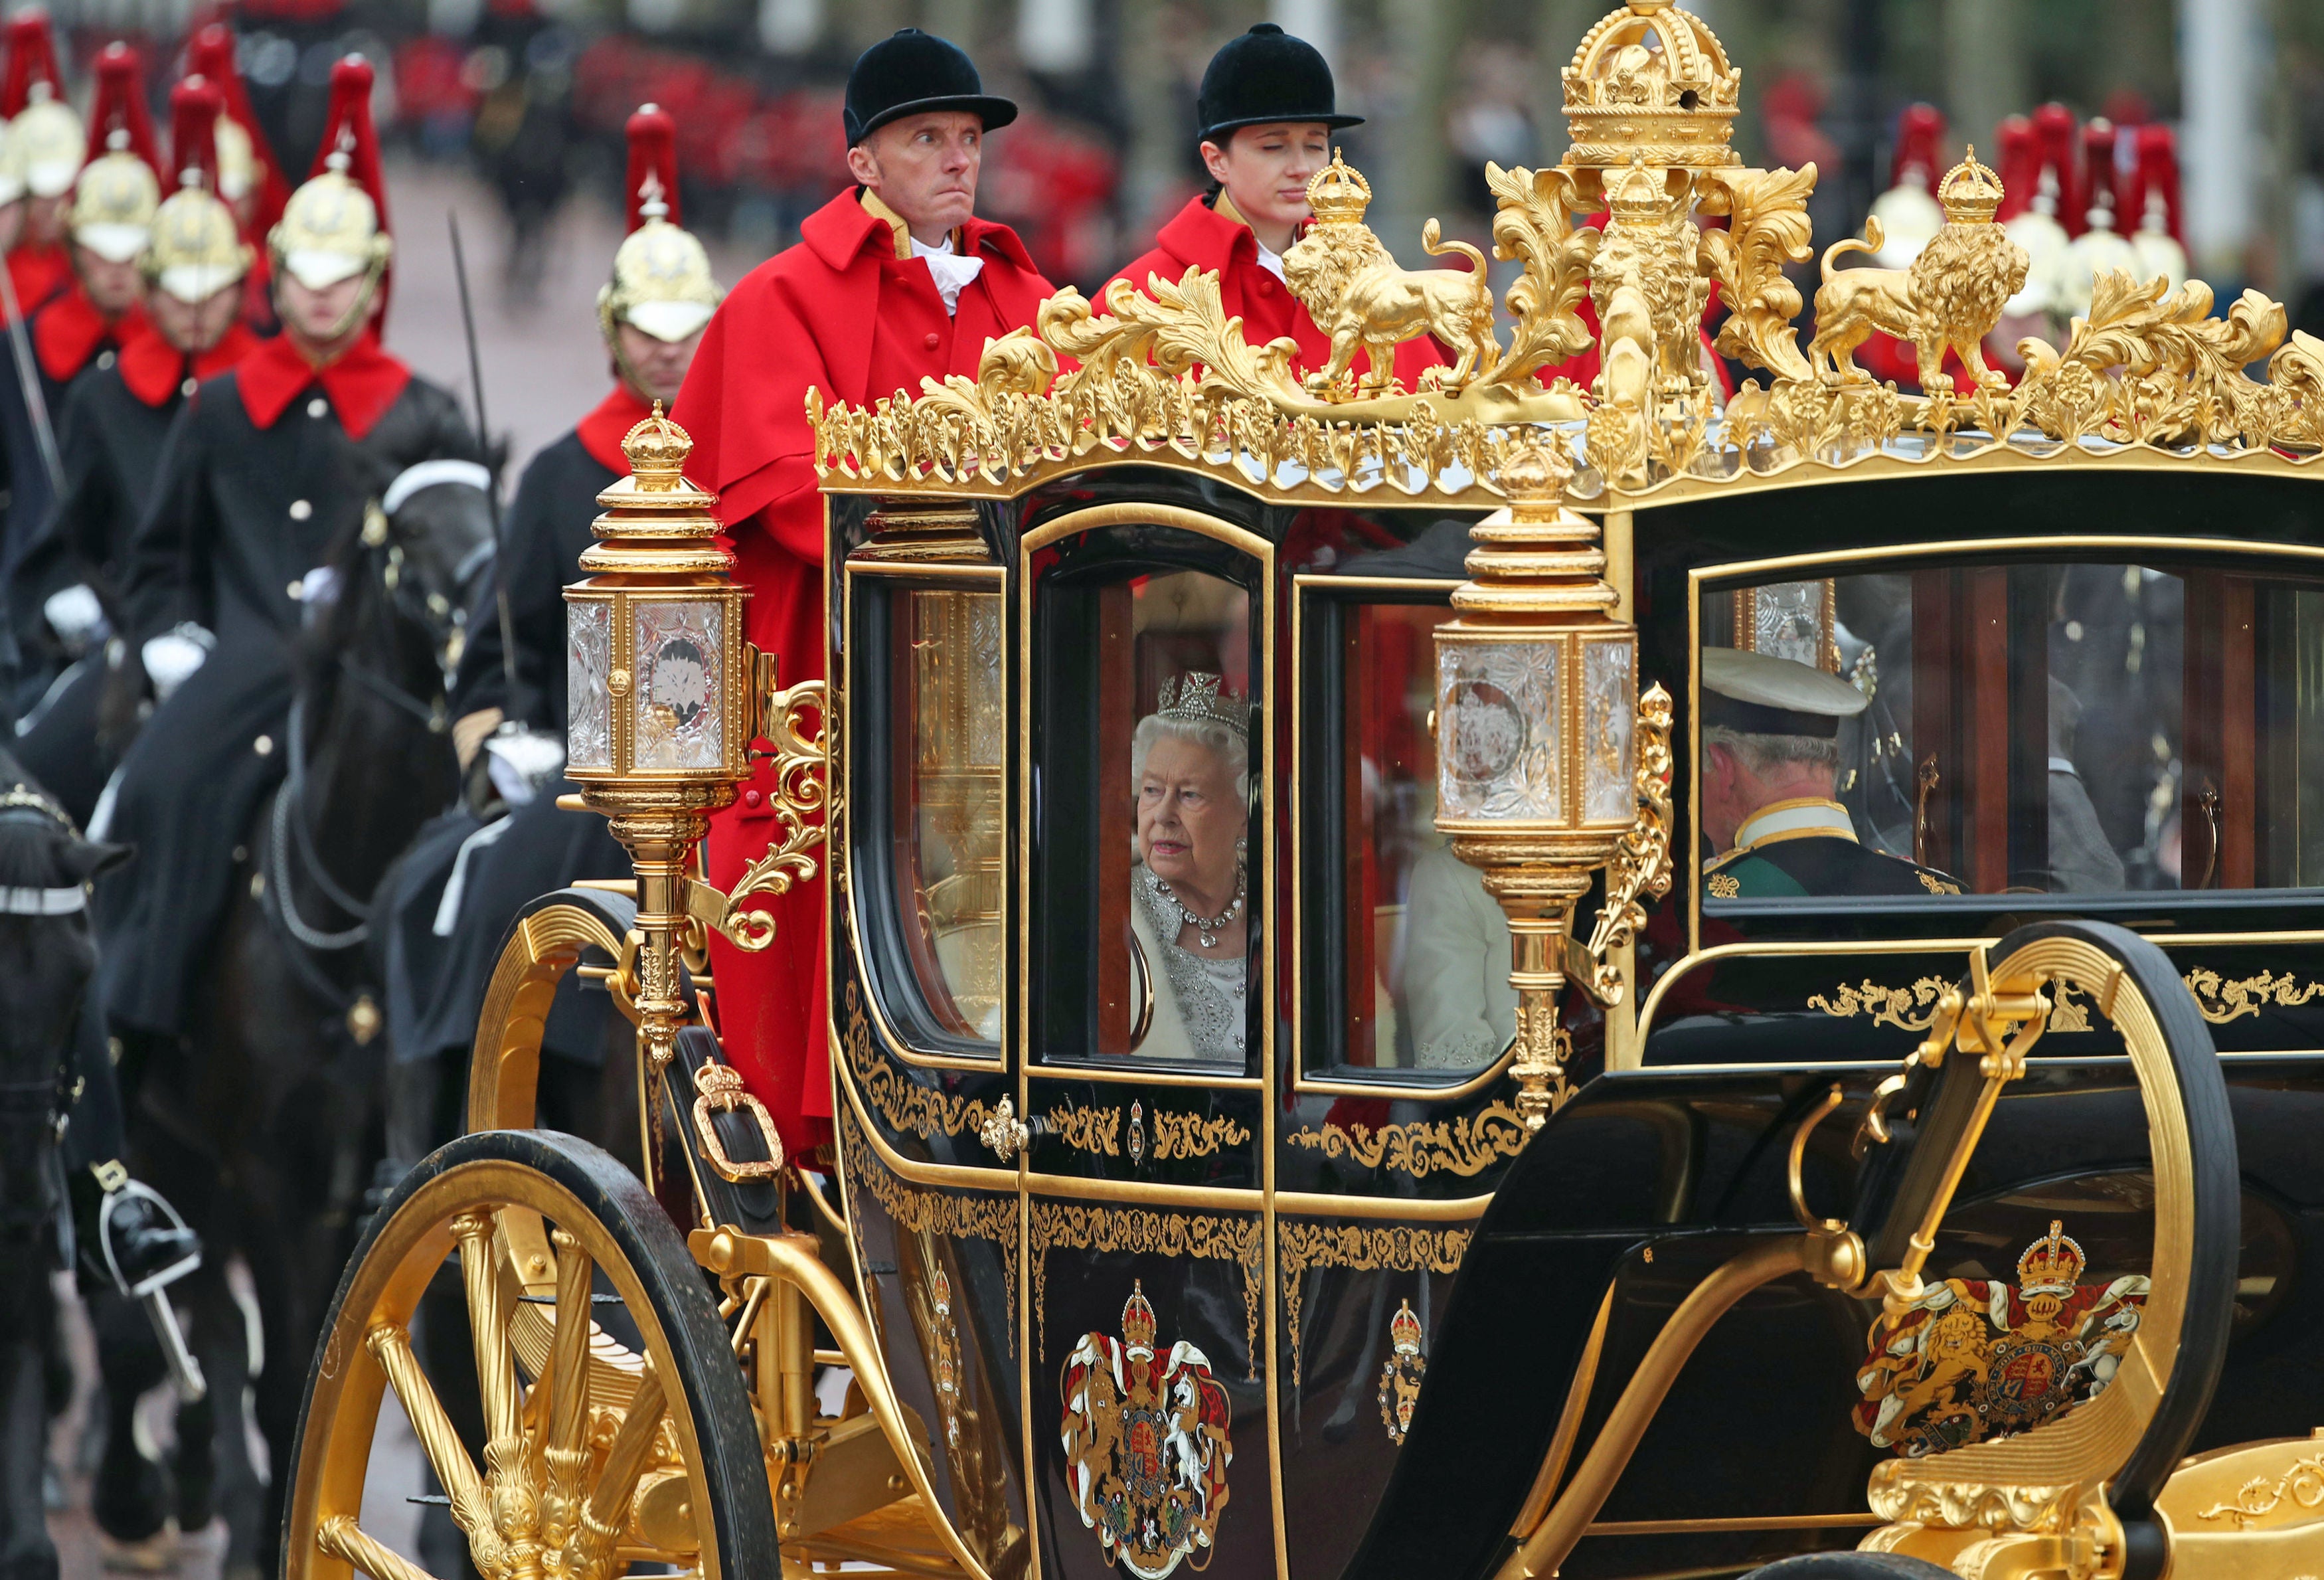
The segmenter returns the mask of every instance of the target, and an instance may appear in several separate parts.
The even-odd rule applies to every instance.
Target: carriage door
[[[1272,547],[1255,535],[1189,510],[1125,504],[1083,510],[1028,531],[1023,541],[1028,923],[1024,964],[1025,1418],[1039,1573],[1052,1580],[1159,1576],[1179,1568],[1249,1580],[1277,1575],[1277,1502],[1265,1269],[1266,1086],[1273,1065],[1271,939],[1277,819],[1271,818]]]
[[[837,711],[845,767],[832,810],[834,863],[830,991],[839,1152],[858,1269],[884,1360],[898,1393],[918,1414],[942,1510],[994,1577],[1025,1574],[1029,1557],[1019,1418],[1019,1344],[1016,1317],[1020,1208],[1014,1157],[994,1150],[994,1124],[1017,1095],[1005,1041],[1010,925],[1007,808],[1009,736],[1006,573],[974,536],[975,514],[964,512],[953,537],[932,536],[930,519],[911,519],[911,536],[883,531],[881,513],[841,570]],[[785,1555],[840,1561],[847,1551],[816,1548],[813,1529]]]
[[[1293,577],[1294,735],[1299,761],[1291,867],[1296,892],[1291,1017],[1296,1031],[1291,1079],[1274,1141],[1278,1391],[1289,1575],[1323,1580],[1342,1573],[1394,1465],[1424,1382],[1435,1323],[1477,1219],[1526,1138],[1506,1077],[1515,1025],[1508,928],[1474,869],[1457,860],[1434,830],[1434,629],[1450,618],[1452,579],[1303,575]]]

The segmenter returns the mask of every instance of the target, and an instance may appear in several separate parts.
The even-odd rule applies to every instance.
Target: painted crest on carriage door
[[[1382,1371],[1378,1395],[1382,1419],[1391,1441],[1400,1446],[1408,1431],[1426,1366],[1422,1324],[1406,1298],[1390,1324],[1392,1352]]]
[[[1156,1348],[1157,1318],[1139,1281],[1123,1308],[1121,1338],[1093,1331],[1082,1336],[1065,1366],[1063,1434],[1068,1486],[1085,1527],[1096,1531],[1108,1558],[1145,1580],[1162,1580],[1184,1563],[1190,1571],[1206,1567],[1214,1550],[1213,1537],[1229,1496],[1227,1472],[1231,1457],[1230,1401],[1201,1350],[1182,1340],[1162,1355]]]

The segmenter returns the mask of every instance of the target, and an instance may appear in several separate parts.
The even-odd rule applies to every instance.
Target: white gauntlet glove
[[[102,607],[95,593],[85,584],[77,584],[51,595],[42,605],[44,618],[64,649],[78,658],[94,640],[100,639],[108,632]]]
[[[155,688],[157,700],[164,701],[202,665],[217,644],[214,634],[192,622],[184,622],[164,634],[148,640],[140,650],[143,666]]]

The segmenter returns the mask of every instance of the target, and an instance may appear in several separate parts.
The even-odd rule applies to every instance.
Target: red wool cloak
[[[954,235],[954,247],[984,262],[948,316],[925,262],[908,257],[899,232],[850,191],[835,198],[802,224],[800,243],[759,266],[734,287],[708,325],[672,415],[694,440],[689,478],[718,493],[740,577],[752,590],[746,634],[761,651],[776,654],[785,686],[824,675],[824,514],[804,402],[812,386],[826,403],[866,404],[901,390],[918,395],[922,376],[973,375],[986,340],[1028,324],[1051,291],[1012,229],[973,217]],[[714,937],[711,947],[719,1022],[729,1059],[774,1114],[788,1152],[798,1158],[831,1138],[831,1086],[825,983],[824,883],[818,879],[767,905],[779,930],[768,950],[746,955]],[[711,882],[730,888],[774,833],[770,775],[761,766],[732,808],[714,819],[706,850]]]

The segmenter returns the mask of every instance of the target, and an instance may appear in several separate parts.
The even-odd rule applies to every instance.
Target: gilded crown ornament
[[[1345,163],[1342,151],[1335,147],[1331,163],[1320,170],[1310,180],[1305,192],[1316,225],[1353,225],[1361,223],[1373,195],[1370,183],[1360,173]]]
[[[1570,167],[1616,168],[1642,157],[1649,165],[1702,167],[1739,163],[1729,144],[1739,100],[1739,79],[1718,39],[1701,20],[1665,0],[1631,0],[1626,7],[1604,18],[1586,35],[1563,74],[1564,108],[1572,142],[1563,162]]]
[[[2086,1265],[2086,1256],[2077,1242],[2063,1233],[2062,1220],[2052,1220],[2046,1236],[2033,1243],[2022,1255],[2017,1265],[2017,1280],[2021,1295],[2029,1297],[2038,1294],[2066,1295],[2073,1293]]]
[[[1391,1321],[1390,1331],[1392,1348],[1397,1354],[1419,1354],[1424,1335],[1420,1321],[1411,1309],[1409,1300],[1404,1300]]]
[[[1947,222],[1960,224],[1991,224],[2006,193],[1997,173],[1977,160],[1975,144],[1969,144],[1963,161],[1948,172],[1937,189],[1940,204]]]
[[[1122,1314],[1122,1339],[1125,1349],[1133,1354],[1152,1354],[1158,1325],[1153,1308],[1142,1291],[1142,1280],[1133,1281],[1133,1291],[1125,1305]]]

